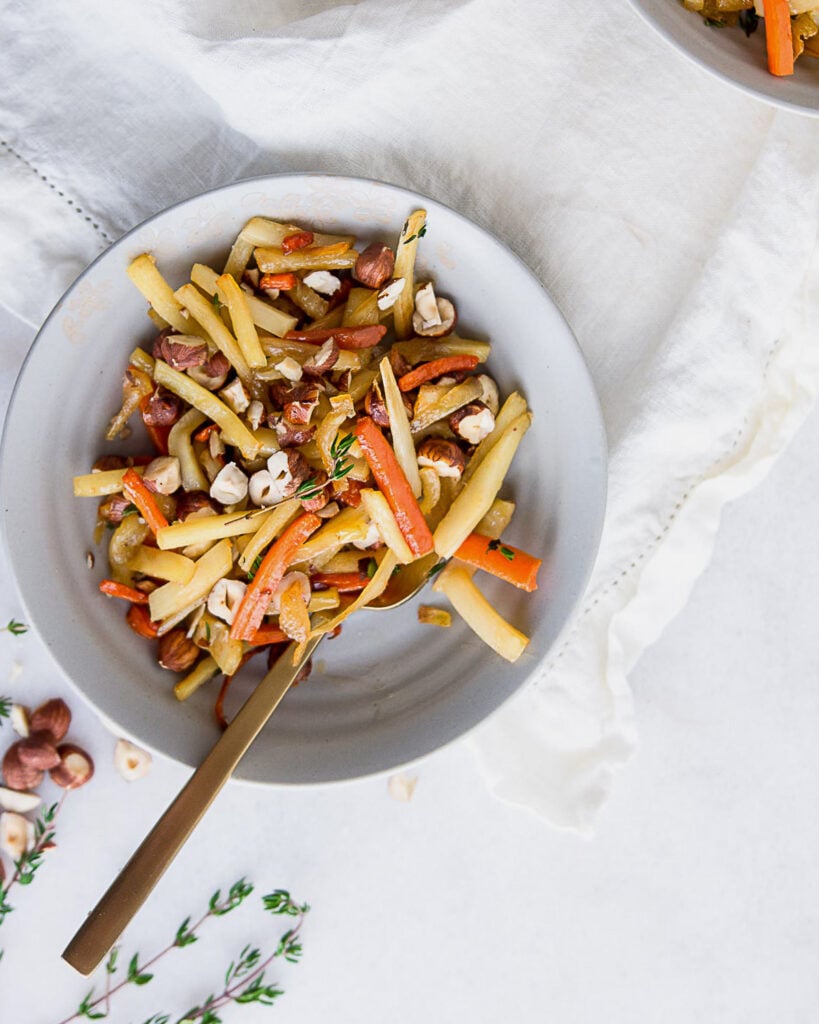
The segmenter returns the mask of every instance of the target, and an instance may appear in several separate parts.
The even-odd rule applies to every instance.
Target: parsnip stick
[[[496,418],[493,430],[478,446],[469,461],[458,487],[459,490],[471,479],[483,461],[511,424],[520,416],[527,411],[527,404],[524,398],[517,392],[512,392],[505,401]]]
[[[184,334],[189,333],[192,325],[182,310],[182,305],[174,295],[173,290],[157,268],[155,259],[151,254],[145,253],[135,258],[126,270],[129,278],[158,314],[174,328]]]
[[[260,344],[258,334],[249,307],[247,294],[241,289],[232,276],[226,274],[219,278],[217,282],[220,291],[225,297],[231,321],[239,347],[249,367],[258,368],[266,365],[266,359]]]
[[[513,662],[519,658],[530,640],[500,616],[476,587],[468,570],[461,563],[451,562],[443,570],[433,584],[433,590],[445,595],[470,628],[486,643],[508,661]]]
[[[488,511],[476,526],[475,532],[492,539],[499,539],[510,523],[515,510],[515,503],[497,498],[492,504]]]
[[[450,558],[492,505],[503,482],[515,453],[532,419],[531,413],[524,413],[509,426],[468,483],[453,502],[449,510],[434,532],[435,550],[443,558]]]
[[[157,536],[158,547],[162,550],[172,550],[231,537],[254,534],[263,527],[268,517],[274,513],[272,509],[251,517],[241,512],[225,513],[198,518],[190,517],[186,521],[174,523],[160,530]]]
[[[285,529],[301,510],[301,504],[297,499],[292,499],[272,509],[269,514],[260,525],[257,519],[257,528],[243,551],[238,563],[241,570],[245,572],[249,572],[255,560]]]
[[[430,340],[416,338],[411,340],[395,342],[394,348],[399,353],[412,365],[433,360],[439,358],[461,355],[473,355],[482,363],[488,359],[491,348],[490,343],[480,341],[464,339],[451,335],[446,337]]]
[[[415,558],[402,534],[386,499],[380,491],[369,489],[365,489],[361,491],[362,504],[377,530],[379,535],[400,564],[407,564]]]
[[[74,496],[89,497],[100,497],[118,493],[122,491],[122,479],[127,469],[117,469],[78,475],[73,478],[73,490]],[[144,467],[133,467],[140,476],[144,473]]]
[[[255,246],[280,247],[285,237],[302,232],[304,228],[297,225],[283,223],[260,217],[255,217],[246,223],[239,237]],[[320,247],[342,243],[352,246],[355,240],[355,235],[338,235],[315,232],[313,245]]]
[[[250,459],[256,456],[260,447],[259,443],[250,431],[232,410],[212,393],[195,382],[187,375],[173,369],[161,360],[156,360],[154,374],[156,382],[162,384],[219,425],[225,442],[240,448],[244,457]]]
[[[246,299],[253,321],[259,328],[280,337],[296,327],[297,320],[256,296],[247,294]],[[226,302],[226,297],[217,285],[218,275],[213,269],[202,264],[194,264],[191,273],[191,282],[210,296],[217,295],[221,302]]]
[[[412,316],[414,308],[414,271],[418,241],[426,222],[426,210],[420,209],[410,214],[403,226],[398,242],[393,277],[405,279],[405,285],[393,308],[395,332],[398,339],[407,338],[412,334]]]
[[[231,547],[229,540],[222,540],[202,556],[196,563],[193,577],[188,584],[168,583],[149,594],[149,608],[152,620],[157,621],[167,619],[187,607],[193,605],[207,597],[216,582],[231,571],[233,563]]]
[[[214,659],[208,655],[200,659],[190,673],[176,683],[174,687],[174,695],[180,701],[186,700],[202,685],[218,673],[218,667]]]
[[[209,491],[209,482],[194,451],[191,434],[206,421],[206,416],[197,409],[191,408],[172,427],[168,437],[168,450],[170,455],[179,459],[183,490],[187,491]]]
[[[343,252],[313,252],[309,248],[296,250],[289,254],[285,254],[279,249],[257,248],[255,254],[257,264],[263,273],[280,273],[294,271],[323,269],[327,270],[342,269],[352,269],[359,255],[357,251],[349,249]]]
[[[131,570],[159,579],[185,584],[189,583],[193,576],[195,569],[195,564],[193,560],[175,552],[169,551],[163,551],[153,547],[140,546],[128,565]]]
[[[250,368],[236,340],[212,305],[192,283],[179,288],[175,294],[178,299],[188,310],[191,315],[203,328],[216,346],[225,356],[243,381],[249,381],[251,374]]]
[[[422,488],[414,442],[402,394],[399,389],[388,357],[384,357],[379,365],[383,387],[383,394],[389,420],[393,446],[397,460],[405,475],[415,497],[421,497]]]
[[[461,383],[450,388],[436,400],[417,413],[411,422],[410,427],[412,434],[416,434],[428,427],[429,425],[449,416],[458,409],[479,398],[483,392],[480,382],[474,377],[469,377]]]

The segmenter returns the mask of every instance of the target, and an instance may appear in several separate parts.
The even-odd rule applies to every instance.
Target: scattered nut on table
[[[134,781],[145,776],[149,772],[152,762],[151,754],[126,739],[119,739],[115,745],[114,756],[114,765],[118,773],[127,781]]]

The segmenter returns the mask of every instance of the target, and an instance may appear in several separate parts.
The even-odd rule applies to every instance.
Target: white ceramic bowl
[[[750,38],[739,27],[717,28],[708,26],[698,14],[685,9],[679,0],[631,0],[632,5],[671,45],[699,65],[725,81],[758,98],[784,108],[819,117],[819,60],[803,56],[797,61],[793,77],[775,77],[767,71],[763,23]]]
[[[531,596],[489,578],[480,581],[495,605],[533,639],[527,652],[514,666],[502,661],[458,621],[448,630],[417,624],[416,602],[387,613],[361,612],[345,624],[342,636],[321,646],[311,678],[290,693],[240,766],[237,777],[263,783],[303,784],[348,779],[395,768],[454,740],[486,718],[523,684],[554,643],[584,589],[597,549],[605,504],[606,446],[598,403],[584,362],[566,322],[526,266],[494,238],[446,207],[397,187],[356,179],[306,174],[242,181],[184,201],[133,229],[92,264],[59,302],[42,329],[23,368],[11,402],[0,458],[0,481],[9,554],[29,617],[72,683],[117,730],[186,765],[197,764],[218,736],[211,712],[218,684],[213,681],[182,705],[171,694],[176,676],[158,667],[150,647],[127,628],[122,603],[103,598],[96,589],[108,562],[101,546],[93,571],[86,566],[95,517],[95,500],[73,498],[71,476],[88,471],[95,458],[123,447],[103,442],[104,425],[119,405],[120,380],[128,354],[138,341],[149,346],[153,335],[143,301],[124,273],[130,260],[149,250],[174,286],[184,282],[195,260],[221,267],[234,236],[250,216],[259,214],[393,242],[407,213],[421,204],[428,209],[428,232],[422,247],[422,268],[458,303],[461,333],[494,341],[490,367],[504,393],[521,387],[535,411],[534,423],[517,456],[505,493],[519,502],[507,539],[545,558],[539,590]],[[251,683],[239,677],[230,696],[234,705]]]

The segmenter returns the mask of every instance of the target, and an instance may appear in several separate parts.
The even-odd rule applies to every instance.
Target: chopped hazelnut
[[[455,442],[435,437],[427,437],[420,444],[417,455],[419,466],[433,468],[439,476],[457,479],[461,476],[465,467],[465,454]]]

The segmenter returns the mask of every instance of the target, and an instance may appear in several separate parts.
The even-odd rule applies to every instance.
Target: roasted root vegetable
[[[380,240],[353,249],[357,239],[262,217],[250,218],[234,242],[223,273],[199,262],[174,291],[149,253],[136,257],[127,273],[151,306],[149,314],[159,333],[150,346],[130,348],[120,408],[109,425],[108,439],[126,436],[132,415],[149,449],[134,457],[107,455],[74,480],[74,494],[97,498],[97,534],[111,528],[104,594],[126,601],[128,627],[154,645],[160,666],[180,672],[174,695],[186,700],[215,675],[224,676],[215,717],[225,725],[223,702],[230,682],[252,654],[267,649],[269,663],[295,640],[298,648],[320,633],[336,634],[348,616],[380,598],[396,571],[404,582],[425,576],[428,554],[450,560],[435,585],[488,644],[513,661],[528,641],[485,603],[471,576],[479,568],[526,590],[534,590],[539,559],[501,540],[515,506],[497,495],[532,416],[522,396],[513,392],[500,409],[497,385],[483,369],[491,345],[451,333],[458,315],[452,300],[438,296],[433,281],[416,282],[416,255],[426,229],[426,211],[416,210],[405,220],[394,249]],[[423,606],[419,620],[445,628],[453,621],[449,610]]]

